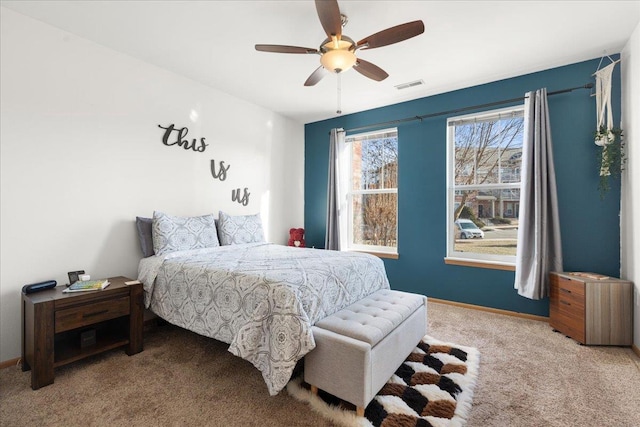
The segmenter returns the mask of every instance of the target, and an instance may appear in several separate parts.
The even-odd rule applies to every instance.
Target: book
[[[102,280],[98,280],[78,281],[72,284],[67,288],[63,290],[63,293],[76,292],[90,291],[97,290],[101,290],[107,287],[110,283],[108,280],[104,279]]]
[[[570,275],[578,277],[596,280],[603,280],[608,279],[611,277],[604,275],[595,273],[587,272],[571,272]]]

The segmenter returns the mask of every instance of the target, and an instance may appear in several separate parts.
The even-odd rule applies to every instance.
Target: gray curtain
[[[516,263],[515,286],[519,295],[532,299],[541,299],[549,295],[549,283],[548,272],[553,271],[562,271],[563,267],[556,186],[546,88],[526,93],[524,117],[524,132],[521,177],[521,189],[519,215],[518,240]]]
[[[340,235],[339,212],[340,214],[339,189],[339,163],[340,143],[344,141],[344,132],[340,132],[335,128],[330,131],[329,165],[328,176],[327,201],[326,230],[325,243],[325,249],[330,250],[340,250]]]

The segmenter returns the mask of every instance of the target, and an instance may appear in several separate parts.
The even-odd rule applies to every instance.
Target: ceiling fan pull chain
[[[337,109],[336,113],[338,114],[342,114],[341,107],[341,73],[337,73]]]

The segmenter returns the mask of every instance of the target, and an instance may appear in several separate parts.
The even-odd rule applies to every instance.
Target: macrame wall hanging
[[[600,178],[599,187],[602,199],[610,187],[608,178],[613,175],[615,177],[619,176],[622,170],[624,161],[622,130],[614,126],[614,122],[611,101],[612,93],[612,76],[615,66],[620,60],[613,61],[608,55],[607,58],[612,62],[605,67],[600,68],[604,55],[598,66],[598,70],[594,74],[596,82],[595,96],[596,100],[597,126],[594,136],[595,145],[602,147],[600,158],[599,171]]]
[[[597,116],[597,130],[595,143],[599,146],[603,146],[612,142],[613,138],[606,138],[613,128],[613,115],[611,105],[611,97],[612,75],[615,66],[618,61],[612,61],[609,65],[597,70],[594,74],[596,82],[596,90],[595,94],[596,98]],[[607,131],[602,135],[600,135],[603,127]]]

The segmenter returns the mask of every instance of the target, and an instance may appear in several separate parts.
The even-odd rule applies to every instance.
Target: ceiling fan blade
[[[330,40],[334,35],[339,39],[341,38],[342,24],[342,20],[340,15],[340,11],[337,0],[315,0],[316,8],[320,22],[327,35]]]
[[[417,20],[389,28],[369,36],[361,40],[357,44],[357,48],[369,49],[376,48],[396,43],[416,36],[424,32],[424,24],[421,20]]]
[[[323,66],[321,66],[315,70],[308,78],[305,82],[303,86],[312,86],[318,83],[325,75],[329,73]]]
[[[356,71],[365,76],[376,81],[381,81],[387,78],[389,74],[377,66],[367,61],[358,58],[355,65],[353,67]]]
[[[304,54],[313,54],[318,53],[318,49],[293,46],[280,45],[260,44],[256,44],[254,48],[258,51],[278,53]]]

